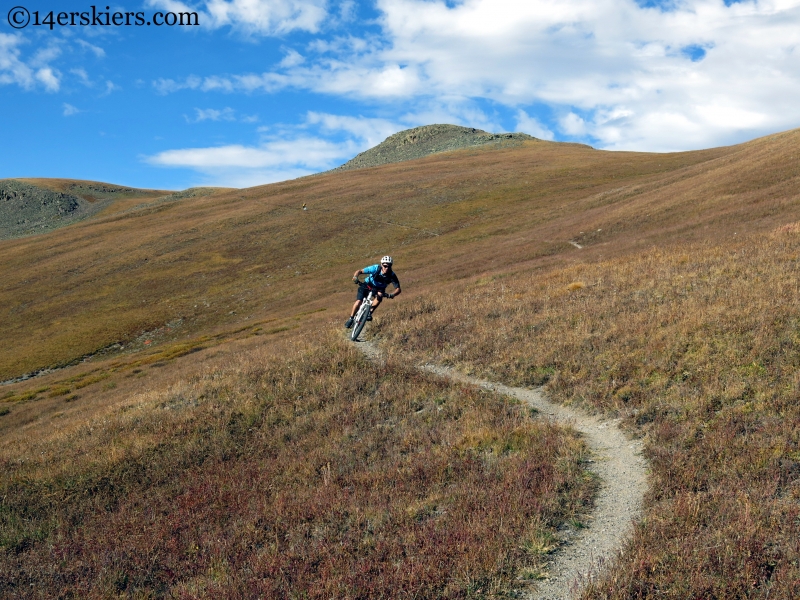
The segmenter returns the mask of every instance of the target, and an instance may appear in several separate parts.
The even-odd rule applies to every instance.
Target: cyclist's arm
[[[394,285],[395,289],[393,292],[393,297],[400,295],[401,291],[400,284],[399,280],[396,274],[393,274],[392,281],[392,285]]]
[[[379,271],[380,268],[379,265],[371,265],[373,266],[366,267],[362,269],[357,270],[352,278],[355,280],[357,279],[358,275],[363,274],[367,275],[371,275]]]

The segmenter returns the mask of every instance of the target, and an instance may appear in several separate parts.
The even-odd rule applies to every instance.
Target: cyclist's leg
[[[375,311],[382,301],[382,295],[376,295],[372,303],[371,314],[375,312]]]
[[[356,314],[364,299],[368,296],[369,290],[368,286],[362,283],[358,286],[357,294],[357,298],[353,306],[350,317],[353,318]]]

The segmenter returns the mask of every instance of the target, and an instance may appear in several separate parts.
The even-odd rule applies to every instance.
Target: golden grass
[[[665,155],[599,152],[582,146],[539,142],[512,149],[447,153],[408,163],[320,176],[245,190],[219,191],[211,196],[184,199],[97,218],[41,236],[0,242],[0,276],[7,283],[0,292],[0,327],[6,344],[0,350],[0,380],[51,366],[63,365],[117,343],[127,344],[140,335],[174,322],[182,323],[170,336],[195,336],[211,328],[240,326],[245,320],[284,317],[321,306],[315,292],[339,289],[340,273],[371,263],[391,248],[406,283],[418,286],[508,267],[521,261],[574,260],[576,253],[613,253],[680,235],[695,238],[730,230],[731,223],[747,215],[739,233],[772,225],[778,213],[796,211],[794,177],[788,164],[799,134],[794,132],[736,147]],[[758,186],[736,182],[758,180]],[[580,252],[569,241],[585,246]]]
[[[768,234],[653,249],[637,255],[472,283],[454,297],[445,290],[396,307],[377,326],[395,360],[444,362],[488,378],[524,385],[545,384],[555,399],[622,416],[633,432],[644,436],[653,470],[646,515],[620,562],[605,579],[592,585],[586,598],[762,598],[795,598],[800,594],[800,380],[800,290],[796,276],[800,245],[797,223],[791,222]]]
[[[413,595],[420,597],[495,597],[526,585],[516,577],[540,568],[542,555],[525,550],[548,538],[559,523],[584,511],[595,485],[580,468],[585,448],[575,434],[534,419],[520,404],[477,389],[451,385],[392,363],[380,367],[368,362],[338,335],[234,353],[183,368],[158,388],[115,388],[114,399],[58,430],[0,446],[0,597],[355,598]]]
[[[414,161],[129,209],[114,203],[103,217],[40,236],[0,243],[0,380],[55,365],[73,366],[8,387],[0,398],[4,554],[0,590],[21,591],[20,581],[104,598],[115,593],[178,597],[286,595],[295,572],[311,596],[381,595],[358,582],[375,581],[422,597],[483,595],[507,588],[514,573],[534,579],[542,574],[534,557],[547,549],[552,526],[587,501],[578,443],[567,434],[530,430],[530,438],[564,454],[567,470],[554,472],[554,456],[520,444],[531,425],[517,408],[469,389],[452,388],[401,368],[423,357],[513,383],[547,386],[557,399],[620,415],[646,439],[654,469],[647,516],[616,569],[586,593],[592,597],[798,597],[797,130],[733,147],[677,154],[608,153],[572,145],[537,143],[507,150],[454,152]],[[390,355],[385,369],[367,364],[335,341],[317,340],[304,350],[282,344],[324,326],[341,327],[341,318],[316,310],[340,305],[342,319],[353,299],[347,280],[354,270],[391,251],[405,294],[382,310],[369,332],[380,334]],[[464,473],[467,490],[483,489],[485,472],[463,466],[478,455],[482,469],[527,473],[515,460],[534,452],[547,467],[537,482],[564,481],[558,509],[513,505],[501,526],[485,511],[484,526],[452,508],[438,512],[446,492],[425,468]],[[418,466],[414,498],[387,491],[381,505],[370,485],[391,485],[370,467],[373,459],[401,479],[416,443],[444,461]],[[397,539],[414,548],[413,583],[369,569],[398,560]],[[472,554],[471,528],[503,530],[486,545],[493,558]],[[457,536],[426,537],[447,514],[462,514]],[[474,417],[439,423],[462,394]],[[261,343],[287,356],[231,354]],[[264,528],[261,513],[297,526]],[[377,381],[394,390],[352,387],[352,381]],[[438,565],[457,577],[445,580],[426,569]],[[368,461],[357,443],[376,439]],[[524,530],[542,514],[547,527]]]

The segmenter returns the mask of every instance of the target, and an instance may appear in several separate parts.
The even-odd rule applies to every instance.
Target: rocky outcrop
[[[85,213],[89,211],[89,203],[78,196],[37,187],[26,183],[14,180],[0,180],[0,239],[4,239],[48,231],[83,218]]]
[[[382,143],[362,153],[333,171],[340,171],[363,168],[421,158],[435,153],[451,151],[470,147],[490,145],[501,147],[516,146],[527,140],[535,141],[538,139],[523,133],[490,133],[479,129],[443,124],[434,124],[415,128],[399,132],[389,137]]]

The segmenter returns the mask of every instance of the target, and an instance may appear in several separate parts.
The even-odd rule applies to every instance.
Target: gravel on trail
[[[570,426],[583,434],[594,458],[589,469],[598,475],[601,486],[586,528],[578,530],[565,530],[561,532],[561,546],[553,554],[548,569],[549,578],[538,583],[535,592],[529,597],[541,600],[563,600],[577,597],[585,587],[618,557],[624,542],[641,516],[643,500],[647,485],[646,479],[647,465],[642,453],[641,441],[631,439],[620,429],[618,421],[609,420],[548,401],[542,390],[506,386],[467,376],[449,368],[435,365],[422,365],[422,369],[443,377],[476,385],[519,399],[555,422]]]
[[[622,547],[642,513],[643,499],[647,486],[647,463],[643,455],[641,441],[631,439],[620,427],[619,420],[610,420],[575,409],[550,402],[541,388],[532,389],[508,386],[471,377],[450,368],[426,363],[420,369],[445,378],[478,386],[514,397],[535,409],[545,418],[573,428],[583,434],[586,442],[593,455],[590,470],[598,476],[600,485],[594,508],[581,529],[566,527],[558,533],[562,545],[552,554],[548,569],[548,578],[539,582],[528,597],[533,600],[568,600],[578,597],[588,584],[596,579],[619,557]],[[371,360],[380,362],[384,359],[379,349],[372,341],[362,341],[356,345]]]

